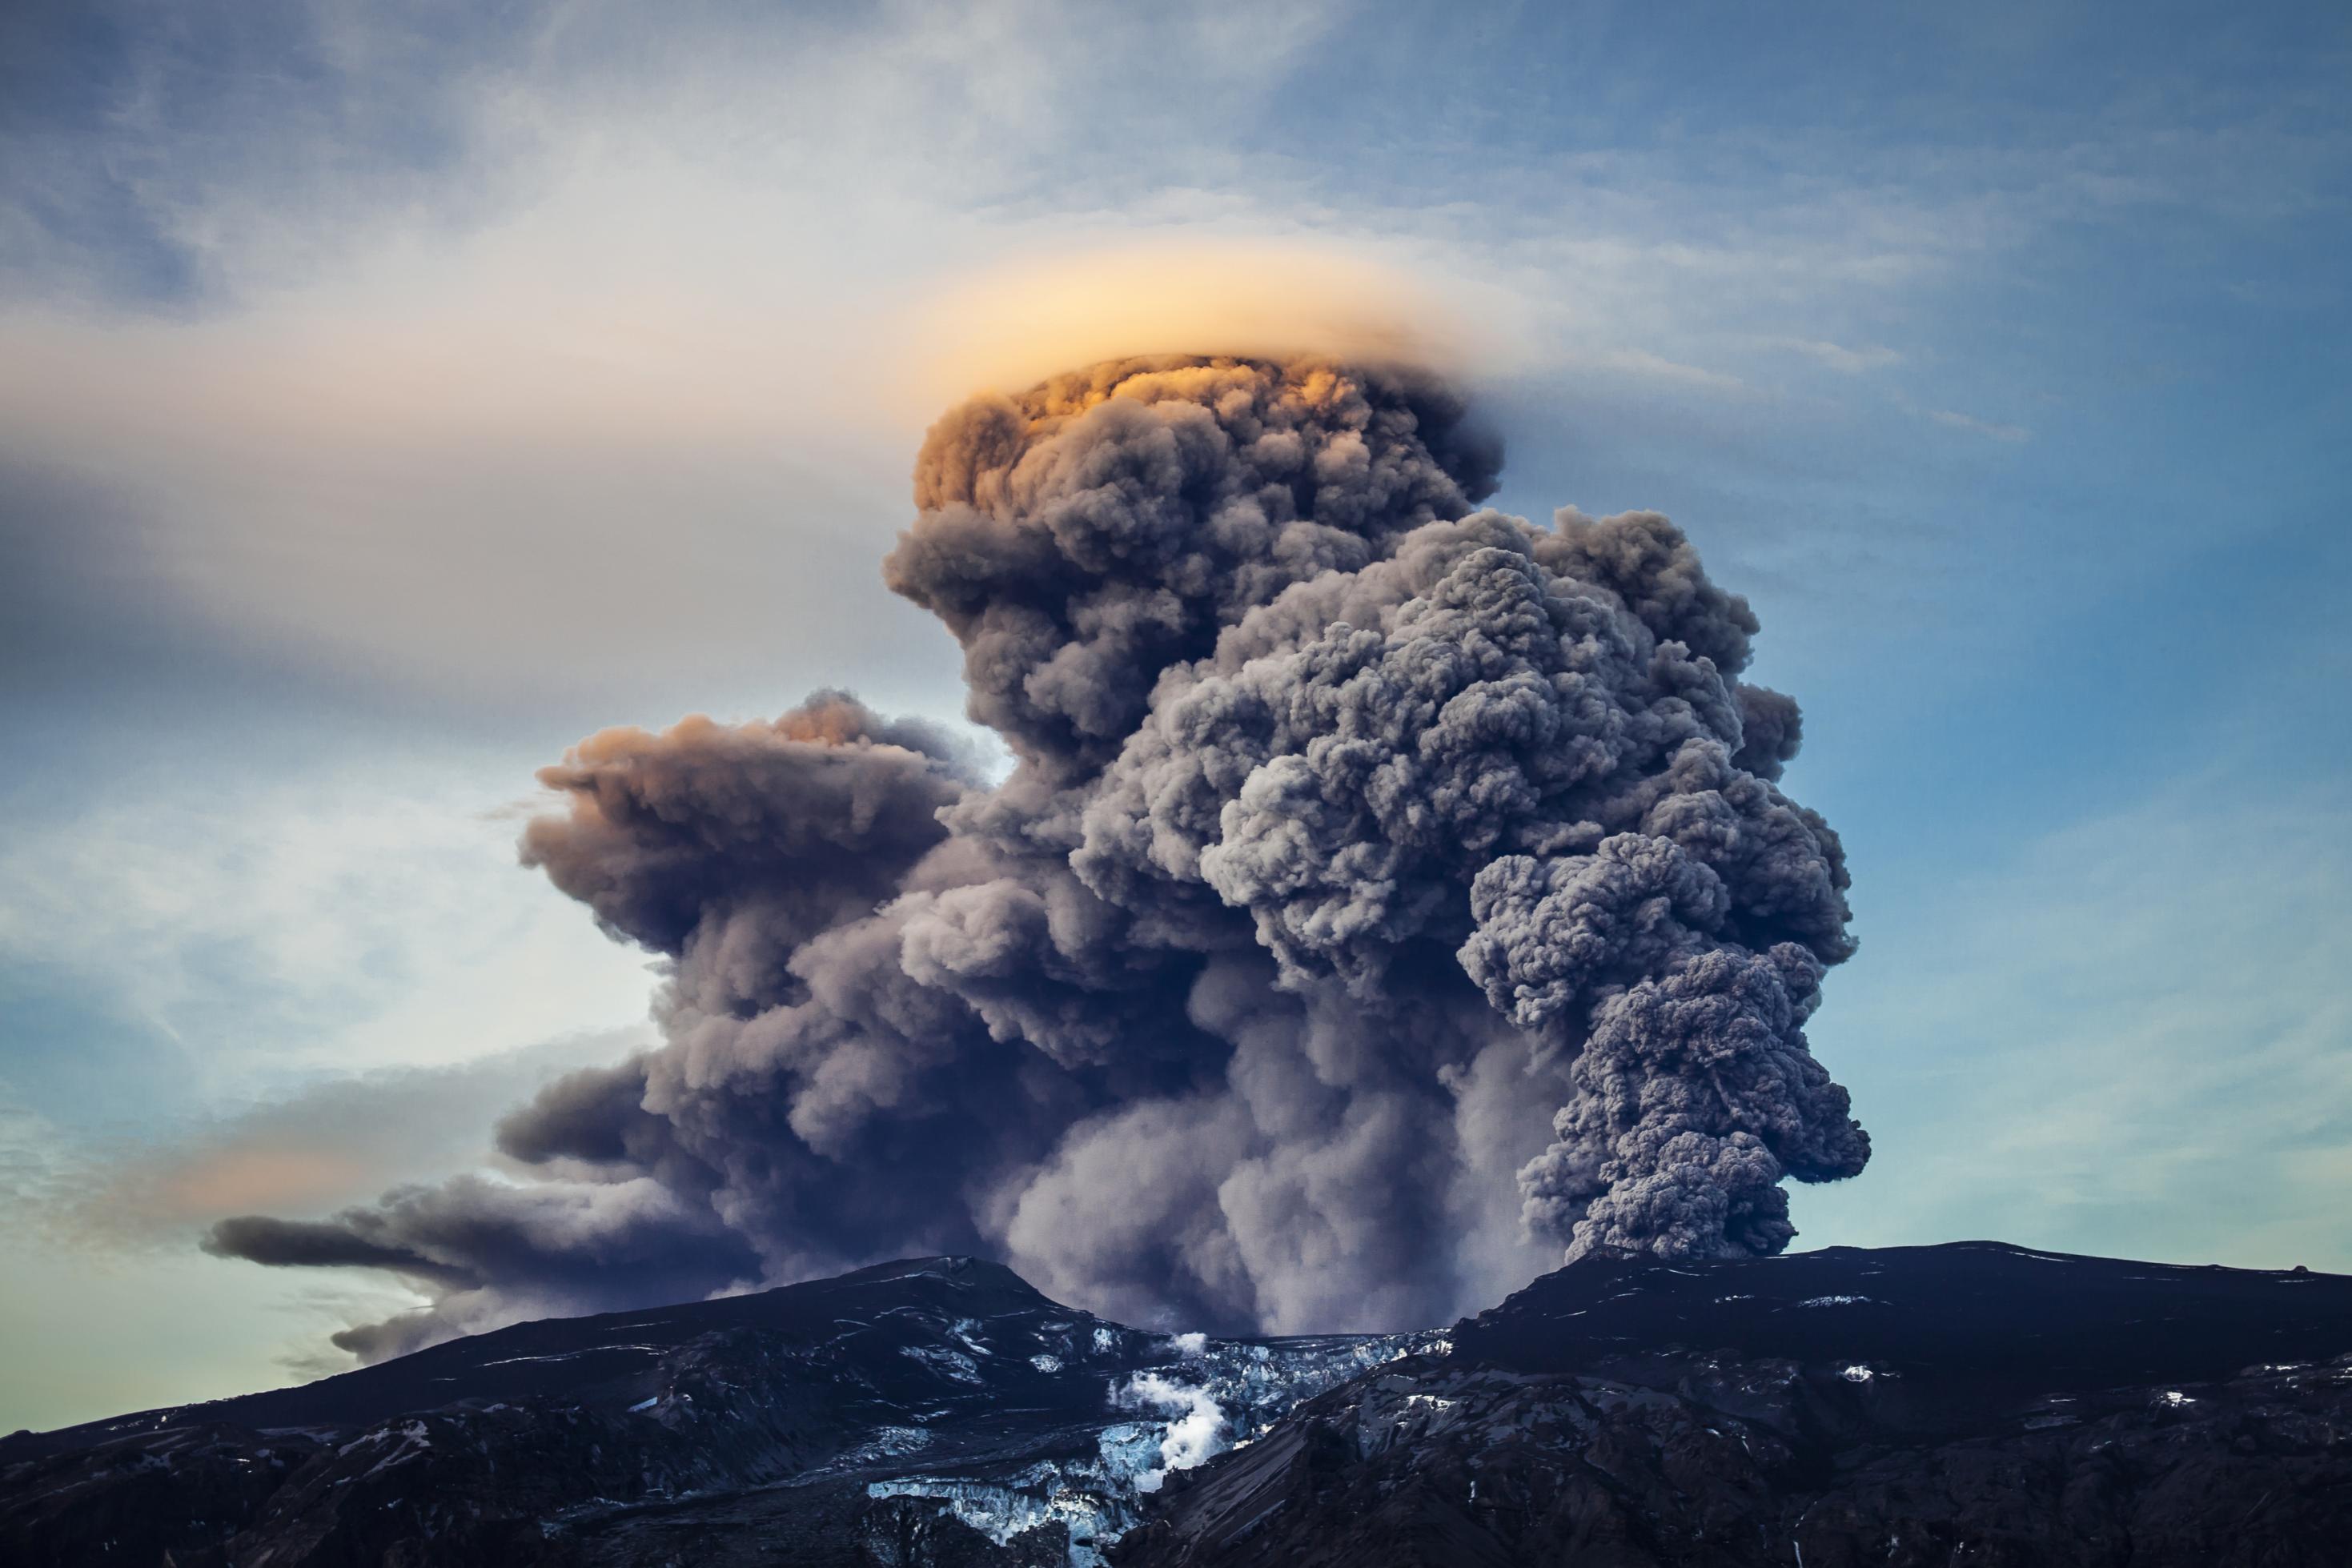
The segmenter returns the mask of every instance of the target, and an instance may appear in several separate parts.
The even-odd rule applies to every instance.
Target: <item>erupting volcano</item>
[[[500,1124],[499,1148],[545,1175],[527,1185],[462,1178],[315,1223],[247,1217],[218,1226],[214,1249],[266,1263],[377,1265],[429,1291],[435,1310],[342,1336],[370,1359],[535,1312],[644,1304],[800,1280],[904,1254],[953,1251],[999,1256],[1058,1297],[1138,1322],[1235,1332],[1391,1330],[1442,1322],[1589,1251],[1717,1259],[1779,1252],[1793,1235],[1780,1183],[1856,1174],[1869,1143],[1802,1033],[1827,970],[1849,956],[1847,876],[1836,834],[1778,785],[1800,737],[1796,704],[1743,678],[1758,622],[1664,516],[1559,513],[1548,527],[1486,509],[1501,455],[1457,393],[1429,373],[1304,360],[1177,357],[1113,361],[954,408],[931,428],[915,466],[916,517],[883,567],[888,587],[940,616],[962,647],[970,717],[999,737],[1013,765],[996,779],[956,737],[825,691],[773,722],[603,731],[541,776],[566,808],[530,825],[523,854],[616,936],[664,957],[660,1050],[560,1082]]]

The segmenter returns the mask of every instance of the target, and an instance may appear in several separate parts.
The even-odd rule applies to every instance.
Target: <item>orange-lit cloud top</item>
[[[1160,353],[1234,354],[1279,358],[1316,354],[1368,364],[1412,364],[1457,373],[1507,359],[1510,335],[1486,312],[1404,270],[1332,246],[1302,242],[1195,239],[1079,252],[997,266],[925,301],[908,315],[909,392],[935,404],[980,389],[1015,390],[1072,367],[1118,357]]]

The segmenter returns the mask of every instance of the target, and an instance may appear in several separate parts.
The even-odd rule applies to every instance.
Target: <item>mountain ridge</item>
[[[836,1292],[910,1279],[971,1280],[1024,1293],[1041,1307],[1091,1317],[1051,1301],[1009,1267],[984,1259],[958,1255],[935,1255],[878,1263],[841,1274],[730,1296],[582,1315],[533,1319],[436,1343],[404,1354],[289,1387],[148,1409],[39,1432],[25,1429],[0,1437],[0,1458],[5,1458],[7,1444],[26,1438],[98,1441],[129,1433],[152,1417],[182,1416],[263,1427],[374,1420],[454,1402],[449,1396],[419,1405],[393,1393],[380,1398],[341,1399],[344,1391],[411,1388],[415,1397],[428,1397],[431,1391],[416,1385],[490,1348],[557,1353],[577,1337],[572,1351],[595,1351],[584,1337],[595,1330],[667,1324],[698,1333],[757,1325],[782,1301],[811,1301]],[[499,1397],[499,1388],[477,1387],[478,1396]],[[514,1365],[530,1364],[536,1357],[516,1356]]]
[[[1120,1568],[1489,1567],[1500,1563],[1944,1565],[1957,1563],[2148,1568],[2335,1563],[2352,1521],[2352,1277],[2134,1262],[1969,1242],[1680,1264],[1597,1257],[1549,1275],[1454,1328],[1452,1356],[1410,1358],[1307,1400],[1266,1441],[1176,1478],[1150,1521],[1122,1544]]]
[[[1801,1540],[1808,1563],[2005,1561],[2168,1564],[2126,1520],[2168,1498],[2208,1561],[2290,1563],[2301,1543],[2352,1525],[2352,1277],[2095,1259],[1980,1241],[1693,1262],[1596,1254],[1441,1331],[1219,1340],[1132,1328],[1052,1301],[1004,1265],[970,1257],[912,1258],[737,1297],[509,1325],[303,1385],[0,1438],[0,1558],[14,1563],[172,1563],[174,1568],[324,1568],[331,1564],[713,1564],[791,1560],[851,1568],[1228,1568],[1229,1564],[1785,1563]],[[1985,1518],[1954,1473],[2011,1468],[2003,1495],[2036,1500],[2038,1523]]]

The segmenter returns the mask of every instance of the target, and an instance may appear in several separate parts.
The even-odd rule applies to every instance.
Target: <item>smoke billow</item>
[[[991,785],[950,737],[825,692],[772,723],[603,732],[541,775],[568,809],[530,824],[523,854],[619,936],[666,958],[659,1051],[561,1082],[500,1124],[499,1147],[546,1179],[405,1191],[323,1222],[227,1221],[211,1245],[266,1263],[366,1263],[400,1272],[436,1297],[435,1312],[350,1337],[373,1354],[549,1303],[655,1299],[785,1281],[915,1252],[993,1252],[1061,1295],[1129,1319],[1279,1332],[1435,1322],[1598,1247],[1702,1257],[1779,1251],[1793,1235],[1781,1183],[1855,1174],[1869,1145],[1802,1034],[1826,968],[1852,952],[1838,839],[1776,784],[1800,737],[1795,704],[1740,679],[1757,622],[1662,516],[1559,514],[1549,528],[1486,509],[1500,453],[1433,379],[1310,361],[1155,358],[1112,362],[953,410],[932,429],[916,465],[917,517],[884,566],[888,586],[940,616],[962,646],[971,716],[1003,737],[1015,766]]]

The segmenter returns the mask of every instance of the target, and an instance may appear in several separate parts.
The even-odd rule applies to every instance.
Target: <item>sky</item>
[[[946,630],[880,585],[925,425],[953,399],[1110,352],[1192,350],[1207,332],[1386,341],[1444,362],[1507,441],[1506,510],[1666,511],[1763,621],[1756,674],[1804,703],[1807,741],[1788,784],[1844,836],[1860,944],[1809,1030],[1875,1142],[1862,1177],[1793,1193],[1801,1247],[1988,1238],[2095,1254],[2352,1270],[2340,1197],[2352,1175],[2352,798],[2347,795],[2352,288],[2352,16],[2335,5],[1884,6],[814,5],[35,4],[0,17],[0,717],[12,737],[0,807],[0,1431],[250,1390],[348,1365],[323,1336],[404,1299],[381,1275],[262,1270],[196,1249],[226,1213],[322,1214],[399,1185],[495,1166],[490,1124],[542,1082],[646,1045],[652,969],[515,859],[537,769],[604,725],[773,715],[821,686],[951,724],[963,696]]]

